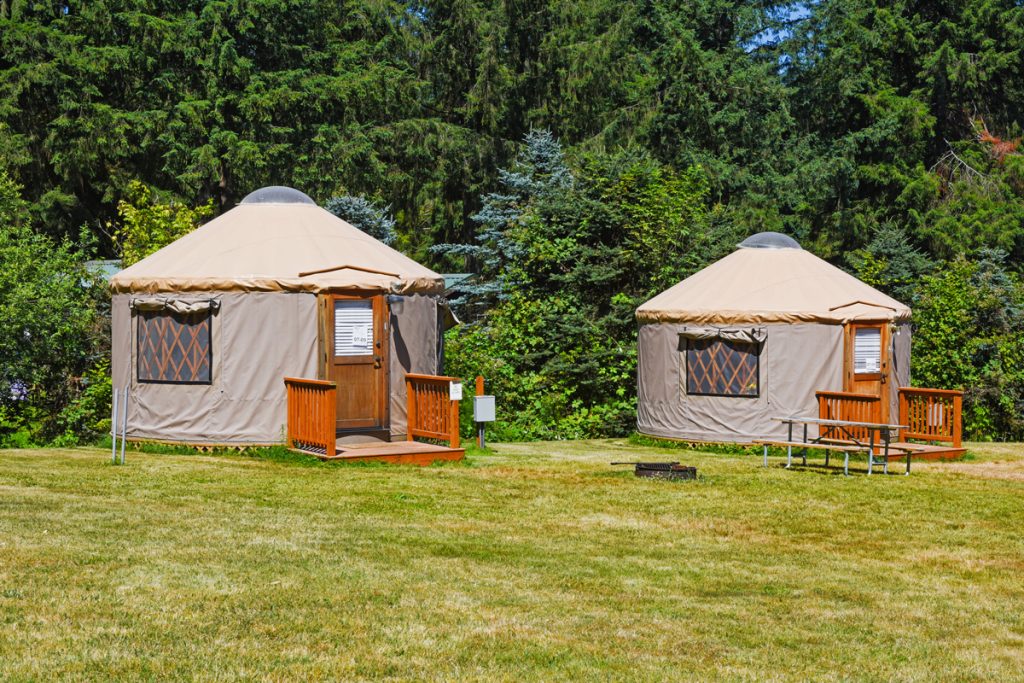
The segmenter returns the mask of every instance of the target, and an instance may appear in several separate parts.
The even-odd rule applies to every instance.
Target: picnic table
[[[807,450],[812,448],[825,450],[827,467],[831,450],[844,452],[844,474],[849,475],[849,456],[851,452],[866,452],[868,456],[868,475],[872,474],[874,464],[884,464],[884,472],[888,474],[888,460],[892,457],[906,457],[906,476],[910,473],[911,453],[909,449],[891,446],[891,433],[895,430],[906,429],[905,425],[792,416],[772,417],[772,420],[788,424],[788,437],[786,441],[763,439],[754,442],[764,445],[764,465],[767,466],[768,445],[783,446],[787,448],[787,468],[791,468],[793,448],[802,449],[803,464],[806,465]],[[802,425],[802,441],[795,441],[793,437],[794,425]],[[818,425],[820,435],[809,439],[809,425]],[[876,456],[875,449],[882,449],[882,455]],[[867,443],[863,437],[863,431],[868,434]],[[835,438],[832,434],[838,434],[841,438]]]

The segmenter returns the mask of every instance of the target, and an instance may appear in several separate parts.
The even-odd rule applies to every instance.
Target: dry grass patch
[[[111,467],[98,450],[0,452],[0,661],[6,678],[423,679],[533,680],[568,679],[1006,680],[1018,677],[1024,646],[1021,521],[1024,517],[1024,481],[984,473],[1021,471],[1024,455],[1017,446],[974,446],[974,462],[917,465],[912,476],[841,477],[836,470],[761,468],[759,458],[640,448],[621,441],[502,445],[494,455],[472,457],[467,464],[428,468],[301,465],[253,458],[130,454],[126,467]],[[610,460],[677,459],[697,466],[702,478],[694,482],[642,481]]]

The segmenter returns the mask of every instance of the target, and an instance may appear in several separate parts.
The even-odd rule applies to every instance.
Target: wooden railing
[[[900,440],[913,439],[932,441],[952,442],[953,448],[960,448],[962,440],[962,391],[921,388],[899,388],[899,423],[909,427],[900,433]]]
[[[336,383],[327,381],[295,378],[284,378],[287,391],[287,443],[288,447],[334,457],[336,444]]]
[[[820,391],[816,393],[819,406],[819,418],[824,419],[880,423],[881,419],[881,406],[879,397],[875,396],[850,392]],[[846,429],[847,434],[859,440],[868,440],[870,435],[866,429],[862,428],[851,427]],[[823,432],[828,431],[827,427],[822,427]]]
[[[450,448],[459,448],[459,401],[450,399],[450,383],[461,381],[454,377],[413,374],[406,374],[406,383],[408,416],[407,439],[411,441],[418,437],[449,442]]]

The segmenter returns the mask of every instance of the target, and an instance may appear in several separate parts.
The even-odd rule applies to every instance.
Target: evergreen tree
[[[388,212],[390,207],[381,208],[363,196],[354,196],[344,195],[335,197],[328,201],[324,208],[330,212],[378,240],[390,246],[396,242],[395,221]]]

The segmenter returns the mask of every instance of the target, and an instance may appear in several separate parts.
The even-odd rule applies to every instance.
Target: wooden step
[[[313,454],[320,459],[326,461],[349,461],[382,462],[423,466],[429,465],[437,461],[455,461],[463,459],[465,455],[465,449],[454,449],[427,443],[406,441],[369,444],[338,444],[336,455],[330,457],[320,454]]]
[[[955,448],[951,446],[900,442],[894,443],[890,446],[911,451],[914,461],[932,461],[953,460],[961,458],[966,452],[967,448]]]

